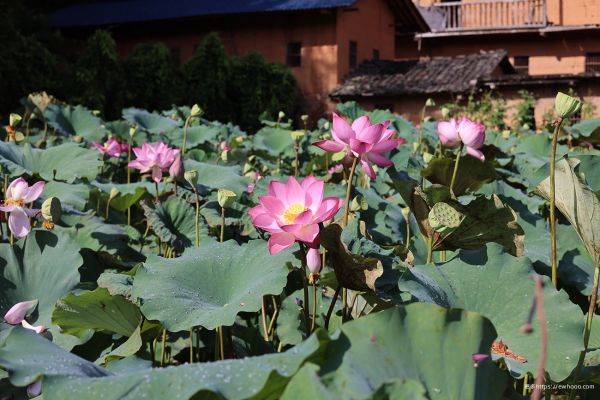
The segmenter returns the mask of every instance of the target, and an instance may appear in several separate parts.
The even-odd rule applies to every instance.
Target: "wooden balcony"
[[[438,3],[433,4],[433,10],[441,19],[441,27],[435,30],[440,31],[468,31],[537,28],[547,26],[546,0],[466,0],[450,2]]]

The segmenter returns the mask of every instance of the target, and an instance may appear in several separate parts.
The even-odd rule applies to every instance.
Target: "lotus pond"
[[[106,121],[84,107],[62,104],[42,93],[23,100],[23,112],[5,121],[5,140],[0,141],[0,172],[3,177],[0,239],[0,399],[42,398],[46,400],[96,399],[430,399],[597,398],[596,383],[600,383],[600,320],[595,316],[600,263],[600,118],[571,123],[569,119],[580,105],[576,99],[558,95],[554,131],[500,131],[459,116],[441,121],[425,120],[416,126],[387,110],[364,111],[354,103],[341,103],[331,120],[320,119],[312,131],[305,117],[295,125],[282,114],[251,135],[234,125],[205,120],[198,106],[154,112],[129,107],[117,121]]]

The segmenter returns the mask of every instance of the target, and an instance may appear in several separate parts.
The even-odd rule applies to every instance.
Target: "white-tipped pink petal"
[[[286,198],[288,204],[299,204],[304,205],[306,200],[305,192],[300,185],[297,180],[293,177],[289,177],[286,187]]]
[[[16,207],[10,214],[8,220],[9,228],[14,235],[18,238],[24,237],[29,233],[31,229],[28,215],[26,213],[21,207]]]
[[[46,327],[42,325],[37,326],[33,326],[26,321],[27,320],[23,320],[22,319],[21,324],[23,328],[35,331],[38,334],[43,333],[46,329]]]
[[[321,268],[321,257],[318,249],[316,248],[309,248],[306,258],[307,267],[311,273],[315,274],[319,272]]]
[[[483,153],[480,151],[476,149],[469,147],[467,147],[467,153],[472,156],[478,159],[483,162],[484,160],[485,162],[485,157]]]
[[[371,121],[369,120],[368,116],[365,115],[358,118],[354,120],[351,126],[351,127],[353,131],[358,133],[372,125]]]
[[[267,211],[273,215],[282,215],[285,211],[285,207],[281,200],[276,197],[272,196],[259,196],[259,200],[263,206]]]
[[[276,181],[271,181],[269,184],[268,194],[279,199],[286,204],[287,204],[286,197],[286,184],[282,182]]]
[[[297,240],[307,243],[312,243],[316,239],[319,234],[319,228],[318,224],[314,223],[314,224],[305,225],[295,232],[293,233]]]
[[[345,146],[343,143],[338,142],[330,140],[320,140],[315,142],[312,144],[320,148],[325,151],[334,153],[339,152],[344,150]]]
[[[21,323],[27,315],[31,313],[34,310],[38,303],[37,299],[28,301],[20,302],[12,306],[4,316],[4,320],[8,323],[12,325],[16,325]]]
[[[442,121],[438,123],[437,128],[437,134],[441,141],[444,146],[449,147],[457,147],[460,143],[460,139],[458,133],[458,122],[453,118],[449,121]]]

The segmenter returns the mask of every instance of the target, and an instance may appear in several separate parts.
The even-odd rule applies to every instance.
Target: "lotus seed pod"
[[[131,127],[129,130],[129,135],[132,139],[133,138],[136,132],[136,128],[135,127]]]
[[[303,122],[306,122],[308,120],[309,116],[305,114],[300,117]]]
[[[195,170],[188,170],[190,171],[185,171],[184,175],[184,179],[193,187],[195,188],[197,186],[198,182],[198,172]]]
[[[111,200],[115,198],[119,195],[120,192],[118,188],[114,187],[113,187],[110,192],[109,195],[109,199]]]
[[[502,137],[505,139],[509,139],[510,135],[510,130],[504,130],[502,133]]]
[[[579,99],[570,96],[562,92],[558,92],[555,101],[555,109],[557,114],[562,118],[568,118],[580,110],[582,103]]]
[[[435,105],[435,103],[433,99],[432,98],[428,98],[426,101],[425,106],[428,107],[434,107]]]
[[[304,131],[296,130],[297,131],[292,131],[290,134],[292,139],[295,141],[301,139],[304,135]]]
[[[426,152],[424,152],[423,155],[423,161],[424,159],[425,163],[429,163],[434,157],[434,155],[430,153]]]
[[[59,223],[62,213],[62,209],[60,200],[56,197],[48,197],[42,204],[41,209],[41,213],[44,219],[53,223]]]
[[[323,129],[325,130],[329,130],[330,129],[330,125],[329,121],[326,121],[323,125]]]
[[[81,143],[83,141],[83,137],[80,135],[77,135],[73,136],[73,141],[77,143]]]
[[[20,115],[15,113],[11,113],[9,119],[9,125],[15,127],[22,119]]]
[[[429,223],[434,230],[443,236],[445,236],[451,233],[459,227],[466,216],[448,204],[443,202],[437,202],[432,208],[429,213],[428,218]]]
[[[236,194],[233,192],[229,190],[225,189],[219,189],[217,194],[218,200],[219,205],[223,208],[228,208],[232,205],[235,200]]]
[[[191,109],[190,116],[192,117],[196,117],[200,116],[203,112],[203,111],[198,104],[194,104]]]
[[[403,207],[401,211],[403,216],[406,221],[409,221],[409,219],[411,211],[409,207]]]
[[[285,113],[283,111],[279,111],[278,116],[278,120],[282,120],[285,116]]]

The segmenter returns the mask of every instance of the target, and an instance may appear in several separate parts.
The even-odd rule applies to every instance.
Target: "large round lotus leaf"
[[[56,197],[60,199],[61,205],[69,205],[78,210],[82,211],[85,207],[89,198],[90,188],[85,184],[70,184],[62,182],[50,181],[45,184],[42,195],[44,199],[51,197]]]
[[[54,128],[63,135],[72,136],[78,135],[83,137],[88,141],[101,141],[107,133],[106,129],[102,125],[101,119],[97,117],[89,110],[82,106],[61,106],[50,103],[44,112],[44,116],[50,126]]]
[[[138,399],[146,398],[154,399],[186,400],[200,392],[206,397],[208,393],[232,400],[252,398],[263,399],[278,399],[291,376],[328,341],[323,332],[314,335],[291,351],[249,358],[206,363],[198,363],[158,369],[129,370],[117,372],[111,372],[73,354],[66,352],[40,336],[23,329],[14,329],[6,340],[6,344],[0,351],[0,366],[9,372],[11,382],[17,386],[25,386],[31,383],[39,376],[44,376],[42,389],[45,400],[76,400],[101,398],[105,400]]]
[[[291,262],[295,260],[291,251],[283,251],[274,255],[269,255],[266,241],[256,240],[240,246],[232,240],[223,243],[211,242],[189,249],[179,258],[167,259],[151,255],[135,275],[133,295],[141,299],[142,305],[142,313],[150,320],[159,320],[170,332],[182,331],[198,325],[211,329],[224,325],[231,326],[234,322],[237,314],[242,311],[254,312],[260,309],[262,296],[269,294],[279,294],[285,285]]]
[[[61,327],[62,332],[78,336],[88,330],[102,331],[129,336],[135,331],[141,321],[141,315],[137,306],[130,302],[120,295],[111,296],[107,289],[98,288],[93,291],[88,291],[75,294],[70,294],[58,301],[52,315],[53,323]]]
[[[77,243],[80,248],[86,248],[95,251],[103,251],[113,254],[123,250],[127,245],[127,235],[121,226],[113,224],[108,224],[102,219],[96,216],[90,211],[84,213],[74,210],[67,210],[63,209],[63,213],[61,217],[61,224],[67,227],[55,225],[54,230],[69,235],[73,241]]]
[[[254,136],[254,149],[266,151],[270,156],[277,156],[284,153],[289,153],[293,154],[294,145],[294,141],[291,136],[292,131],[287,129],[283,129],[275,127],[268,127],[268,126],[259,130]]]
[[[225,189],[232,191],[239,197],[242,193],[246,191],[248,183],[250,183],[250,179],[241,175],[242,169],[238,166],[225,166],[209,163],[200,162],[192,160],[185,160],[185,171],[196,170],[198,173],[198,183],[200,187],[210,190]]]
[[[67,143],[46,149],[39,149],[33,148],[27,143],[20,147],[12,143],[0,142],[0,165],[8,170],[11,177],[18,177],[25,174],[30,175],[38,175],[46,181],[55,180],[65,181],[72,183],[79,178],[93,179],[98,175],[102,162],[97,151],[83,148],[74,143]]]
[[[416,266],[406,271],[399,282],[400,290],[407,291],[420,300],[434,303],[449,308],[461,308],[480,313],[492,321],[498,332],[499,338],[516,354],[527,359],[523,364],[512,359],[506,359],[509,368],[515,375],[521,376],[526,372],[536,375],[540,354],[540,332],[536,328],[532,334],[522,333],[520,328],[526,321],[533,297],[534,285],[530,278],[533,271],[531,261],[525,257],[515,257],[503,252],[502,248],[495,244],[488,244],[485,249],[474,251],[461,251],[458,256],[443,264],[437,265]],[[546,363],[546,371],[553,381],[561,381],[567,378],[577,363],[578,356],[583,347],[582,335],[584,318],[579,307],[569,301],[569,296],[563,291],[556,291],[548,281],[544,289],[544,306],[548,323],[549,343],[549,351]]]
[[[468,191],[475,191],[485,183],[494,179],[496,175],[494,167],[489,161],[482,162],[479,160],[469,156],[462,156],[459,162],[459,170],[455,179],[453,191],[457,196],[463,194]],[[451,158],[435,158],[429,162],[428,166],[421,171],[422,176],[431,182],[443,185],[449,187],[451,182],[455,164],[455,159]]]
[[[149,225],[162,242],[170,245],[177,253],[181,253],[187,248],[195,244],[196,227],[195,224],[195,211],[193,206],[177,196],[171,196],[166,200],[158,204],[151,202],[146,202],[142,203],[142,207],[146,216]],[[199,237],[202,242],[208,238],[208,233],[203,219],[199,217]]]
[[[176,121],[170,118],[165,117],[155,113],[151,113],[145,110],[133,108],[123,109],[122,115],[124,119],[134,126],[138,127],[143,130],[150,133],[160,133],[169,131],[181,125],[181,121]]]
[[[416,303],[400,308],[396,307],[366,316],[343,325],[341,336],[328,347],[320,373],[322,382],[337,394],[337,398],[352,399],[363,399],[373,394],[384,383],[399,379],[412,379],[421,383],[427,391],[428,398],[435,399],[500,399],[506,384],[506,376],[488,359],[474,367],[472,357],[474,353],[490,354],[491,345],[496,336],[493,325],[479,314],[456,309],[448,310],[432,304]]]
[[[187,129],[186,150],[189,150],[207,142],[215,144],[218,144],[217,138],[226,136],[227,130],[224,126],[204,125],[199,125],[197,126],[189,126]],[[175,130],[171,136],[171,145],[173,146],[180,147],[183,142],[183,128]]]

